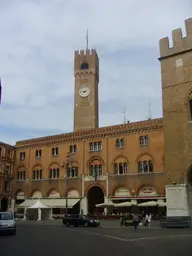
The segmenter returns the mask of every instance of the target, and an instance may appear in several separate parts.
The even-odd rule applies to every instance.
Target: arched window
[[[59,168],[51,168],[50,171],[50,175],[49,173],[50,179],[58,179],[59,177],[59,172],[60,172]]]
[[[139,161],[138,164],[138,172],[141,173],[146,173],[153,172],[153,165],[152,160],[146,160],[144,161]]]
[[[98,151],[102,151],[102,142],[93,142],[95,143],[90,143],[89,146],[89,151],[95,151],[93,152]]]
[[[98,149],[98,143],[96,141],[94,144],[94,151],[97,151]]]
[[[17,173],[17,179],[18,181],[22,181],[26,179],[26,170],[22,168],[18,170]]]
[[[98,151],[101,151],[102,149],[102,142],[98,142]]]
[[[145,145],[148,145],[149,143],[149,138],[146,134],[144,141]]]
[[[140,136],[140,145],[143,145],[144,143],[144,137],[142,136]]]
[[[71,166],[73,167],[68,167],[67,172],[67,177],[69,178],[73,178],[78,177],[78,167],[76,166]]]
[[[117,139],[116,142],[116,148],[123,148],[124,146],[124,139]]]
[[[81,64],[80,68],[81,70],[88,69],[89,69],[89,64],[84,62],[84,63]]]
[[[95,165],[90,165],[89,168],[89,175],[95,177],[95,178],[99,176],[102,176],[103,174],[103,169],[101,164],[93,164]]]
[[[146,136],[140,136],[140,140],[139,138],[140,142],[140,145],[143,146],[147,146],[149,143],[149,138],[146,134]]]
[[[38,170],[33,170],[32,179],[35,180],[41,180],[42,178],[42,169],[36,169]]]
[[[70,153],[76,153],[77,151],[77,146],[75,145],[70,145],[69,149]]]
[[[117,175],[122,175],[127,174],[128,170],[128,164],[125,162],[121,162],[119,163],[120,162],[114,164],[114,174]]]
[[[42,152],[42,150],[40,149],[38,150],[36,150],[36,155],[35,153],[36,157],[37,158],[41,158]]]
[[[148,161],[149,168],[149,172],[153,172],[153,164],[151,160]]]
[[[143,163],[144,162],[140,161],[138,163],[138,172],[142,173],[143,171]]]

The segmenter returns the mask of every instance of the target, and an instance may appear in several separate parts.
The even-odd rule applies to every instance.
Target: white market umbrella
[[[166,202],[162,202],[164,203],[159,203],[158,206],[161,207],[166,207],[167,206]]]
[[[138,206],[143,207],[153,207],[158,205],[157,201],[147,201],[149,202],[145,202],[138,204]]]
[[[38,199],[35,203],[27,208],[28,209],[40,209],[51,208],[45,205]]]
[[[129,202],[118,203],[120,204],[115,204],[114,207],[129,207],[133,205],[132,203],[128,201]]]
[[[114,207],[114,203],[110,202],[106,203],[103,203],[94,205],[98,208],[103,208]]]

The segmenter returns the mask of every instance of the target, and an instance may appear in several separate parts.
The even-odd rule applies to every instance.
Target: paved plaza
[[[17,236],[0,236],[0,245],[1,255],[6,256],[14,255],[25,256],[23,255],[34,256],[64,255],[71,256],[87,256],[110,255],[110,256],[134,254],[134,256],[141,256],[158,255],[169,256],[188,255],[192,254],[192,248],[191,244],[192,238],[192,229],[162,229],[156,226],[154,226],[149,230],[143,227],[140,228],[135,232],[132,227],[119,227],[117,222],[109,221],[102,221],[102,225],[98,228],[64,227],[61,223],[61,221],[43,222],[42,223],[34,222],[18,221],[17,232]]]

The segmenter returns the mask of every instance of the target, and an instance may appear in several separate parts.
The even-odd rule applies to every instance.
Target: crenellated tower
[[[99,73],[99,59],[95,49],[89,50],[88,48],[87,50],[75,51],[74,62],[74,75],[75,79],[74,86],[75,86],[74,91],[74,131],[93,129],[98,128],[99,124],[99,99],[98,95]]]
[[[160,40],[160,54],[162,85],[163,112],[165,155],[165,169],[167,176],[167,182],[172,183],[174,182],[182,184],[187,182],[188,177],[192,164],[192,18],[185,20],[186,33],[186,37],[182,37],[182,29],[177,29],[172,31],[173,46],[171,48],[167,37]]]

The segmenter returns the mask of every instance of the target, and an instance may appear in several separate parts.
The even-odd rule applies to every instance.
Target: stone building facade
[[[8,207],[11,201],[12,196],[11,191],[12,193],[12,183],[14,176],[14,159],[15,149],[13,146],[0,142],[0,211],[2,210],[6,210]]]
[[[67,206],[74,212],[95,213],[95,205],[100,203],[119,202],[129,201],[135,204],[151,200],[163,203],[165,199],[165,184],[171,184],[191,182],[190,172],[192,163],[190,155],[191,151],[191,127],[192,105],[191,101],[192,85],[192,18],[185,21],[187,36],[182,38],[181,29],[173,30],[173,48],[169,47],[168,38],[160,39],[160,53],[163,99],[163,118],[142,121],[99,128],[99,101],[98,97],[99,79],[99,60],[96,50],[75,51],[74,72],[75,79],[74,88],[74,131],[70,133],[27,140],[17,142],[15,146],[15,176],[12,186],[13,205],[17,210],[18,204],[24,208],[30,205],[38,198],[58,212],[62,211]]]
[[[68,187],[68,195],[74,203],[80,200],[79,208],[85,213],[93,211],[93,204],[117,200],[164,199],[164,168],[163,145],[163,128],[162,119],[151,120],[119,125],[111,127],[100,128],[92,130],[59,135],[41,138],[18,142],[16,144],[16,163],[15,167],[17,179],[14,184],[14,192],[16,202],[22,199],[34,197],[39,197],[50,198],[49,203],[54,205],[53,197],[62,199],[66,197],[66,190]],[[66,182],[66,169],[65,165],[66,157],[68,152],[72,153]],[[59,200],[63,204],[63,200]]]
[[[99,73],[99,59],[96,50],[88,50],[84,51],[76,51],[74,61],[74,75],[75,79],[74,88],[74,132],[66,134],[52,136],[22,141],[16,143],[16,152],[15,165],[16,179],[14,183],[14,187],[13,194],[16,201],[16,207],[25,199],[27,200],[19,206],[26,207],[31,204],[34,198],[41,197],[43,201],[54,209],[61,209],[66,207],[66,196],[68,206],[79,212],[90,213],[92,214],[95,210],[95,205],[101,203],[125,201],[129,200],[135,203],[143,202],[145,200],[158,200],[164,202],[165,195],[164,184],[164,165],[163,122],[162,118],[123,124],[108,127],[98,128],[99,124],[99,102],[98,95]],[[66,169],[66,155],[70,152],[69,165]]]

